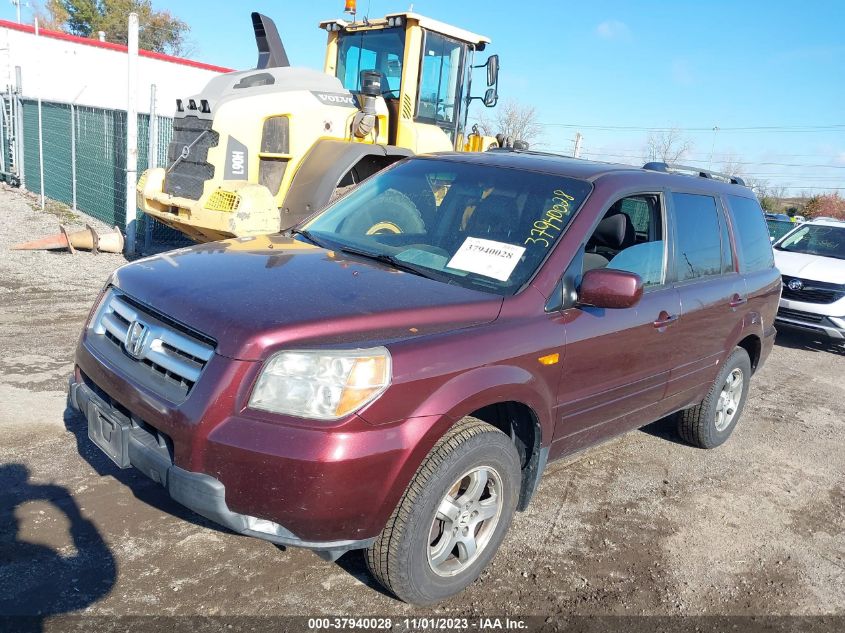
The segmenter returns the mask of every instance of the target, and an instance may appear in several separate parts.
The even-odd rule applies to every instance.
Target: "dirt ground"
[[[267,615],[271,614],[454,615],[773,615],[845,615],[845,350],[796,334],[779,334],[775,350],[754,381],[743,419],[729,443],[711,452],[682,445],[664,421],[591,450],[568,462],[551,464],[528,511],[518,515],[493,564],[470,589],[437,608],[415,609],[379,591],[358,553],[348,554],[333,565],[309,553],[225,532],[172,502],[162,489],[132,470],[120,471],[88,443],[85,420],[65,407],[65,387],[78,334],[96,293],[113,269],[125,263],[123,256],[9,251],[9,245],[55,231],[57,217],[38,211],[20,193],[0,190],[0,614],[79,613],[109,615]]]

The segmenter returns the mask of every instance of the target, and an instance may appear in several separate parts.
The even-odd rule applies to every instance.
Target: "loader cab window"
[[[381,73],[383,96],[387,99],[398,99],[401,82],[405,40],[405,31],[401,28],[390,28],[388,29],[340,33],[338,43],[338,52],[337,75],[346,89],[357,93],[360,89],[360,73],[365,70],[374,70]]]
[[[416,120],[439,125],[451,134],[455,131],[460,112],[461,83],[467,45],[434,32],[426,31],[424,40]]]

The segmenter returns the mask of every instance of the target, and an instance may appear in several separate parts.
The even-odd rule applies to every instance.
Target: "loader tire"
[[[417,206],[408,196],[391,188],[375,198],[370,204],[370,209],[365,212],[359,212],[343,226],[342,232],[349,235],[357,236],[386,234],[421,233],[425,231],[425,223]]]

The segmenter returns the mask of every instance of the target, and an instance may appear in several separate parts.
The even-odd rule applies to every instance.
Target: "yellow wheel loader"
[[[475,99],[492,108],[498,99],[498,55],[490,56],[483,65],[474,66],[474,56],[490,42],[487,38],[409,11],[376,19],[324,21],[319,26],[329,34],[323,71],[291,67],[274,22],[262,14],[251,14],[259,53],[257,68],[215,76],[198,96],[178,100],[166,167],[149,169],[140,178],[137,187],[138,206],[150,216],[199,242],[276,232],[286,229],[316,211],[347,188],[409,154],[439,151],[483,151],[499,145],[497,139],[466,131],[468,106]],[[386,200],[368,232],[403,232],[413,230],[420,219],[412,202],[397,193],[394,199]],[[486,68],[486,89],[483,97],[470,96],[474,68]]]

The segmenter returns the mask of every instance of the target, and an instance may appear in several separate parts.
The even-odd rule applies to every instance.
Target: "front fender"
[[[428,454],[441,437],[460,419],[485,406],[508,401],[521,403],[529,407],[537,417],[540,427],[540,439],[532,461],[527,466],[528,472],[523,481],[520,497],[520,510],[525,508],[543,471],[553,432],[552,408],[548,403],[553,402],[548,388],[530,372],[521,367],[508,365],[480,367],[462,372],[454,376],[432,392],[402,424],[412,430],[415,437],[414,448],[397,467],[395,476],[397,483],[385,499],[384,516],[379,516],[377,522],[382,528],[389,514],[399,501],[402,494]],[[425,430],[421,431],[421,423],[425,424]]]
[[[444,415],[455,422],[483,407],[501,402],[512,401],[522,403],[531,409],[537,417],[542,433],[542,445],[548,445],[553,435],[553,413],[550,403],[554,402],[554,395],[549,387],[542,382],[533,374],[522,367],[511,365],[480,366],[456,375],[434,390],[416,410],[413,416]]]

